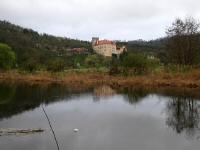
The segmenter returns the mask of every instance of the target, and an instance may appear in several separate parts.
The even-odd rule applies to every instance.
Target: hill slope
[[[44,34],[40,34],[37,32],[31,29],[24,28],[10,23],[6,21],[0,21],[0,43],[4,43],[7,44],[12,47],[12,48],[16,53],[17,57],[17,61],[19,65],[23,64],[25,62],[29,59],[36,59],[41,63],[42,63],[50,57],[54,57],[59,55],[63,55],[67,54],[69,49],[72,48],[82,47],[86,48],[90,50],[92,49],[90,43],[86,41],[75,40],[73,39],[60,37],[56,37],[51,35]]]

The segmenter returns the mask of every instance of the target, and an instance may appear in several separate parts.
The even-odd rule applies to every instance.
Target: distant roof
[[[116,45],[115,42],[107,40],[99,40],[101,41],[96,41],[96,44],[94,45],[102,45],[107,44]]]

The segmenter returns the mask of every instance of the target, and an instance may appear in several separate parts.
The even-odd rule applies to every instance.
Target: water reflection
[[[25,111],[34,109],[44,103],[44,104],[48,104],[54,102],[65,99],[65,100],[69,100],[72,96],[74,96],[80,92],[78,91],[73,91],[65,86],[55,85],[57,84],[49,85],[37,85],[17,84],[0,84],[0,119],[12,117],[12,116]]]
[[[0,105],[2,105],[10,102],[15,94],[16,92],[16,86],[8,85],[4,84],[0,84]]]
[[[125,100],[131,104],[136,104],[143,100],[145,97],[149,95],[149,93],[143,88],[127,88],[123,90],[124,98]]]
[[[37,85],[15,84],[0,84],[0,120],[7,118],[9,118],[22,112],[32,110],[38,107],[42,104],[49,104],[54,102],[74,100],[74,97],[85,97],[83,96],[86,92],[89,96],[92,95],[93,100],[98,101],[102,100],[112,99],[112,97],[117,95],[122,97],[124,101],[131,105],[139,105],[143,100],[148,101],[148,96],[152,94],[152,92],[143,88],[126,88],[121,92],[115,90],[108,86],[100,86],[96,88],[87,90],[88,89],[72,89],[71,87],[58,85],[55,84],[51,85]],[[186,133],[187,137],[194,137],[198,138],[200,129],[200,103],[197,97],[190,96],[189,93],[184,94],[184,92],[172,92],[172,90],[169,92],[161,92],[157,91],[156,95],[162,95],[166,101],[165,105],[166,111],[165,121],[167,126],[171,128],[179,134],[182,133]]]
[[[99,86],[94,88],[93,93],[93,97],[95,101],[97,101],[101,99],[102,98],[107,98],[116,94],[116,91],[109,86],[105,85],[101,86]]]
[[[173,129],[178,133],[180,133],[185,132],[188,137],[191,138],[195,136],[197,134],[199,134],[200,124],[200,102],[195,99],[191,97],[171,97],[167,104],[167,115],[166,124]],[[198,138],[198,135],[197,136]]]
[[[103,150],[107,149],[112,150],[120,149],[127,150],[133,149],[142,150],[149,149],[147,150],[173,149],[180,150],[187,149],[198,150],[200,145],[199,141],[197,141],[200,127],[200,103],[197,96],[193,96],[188,93],[183,92],[176,92],[158,91],[154,92],[141,88],[124,88],[123,92],[104,85],[93,89],[87,89],[79,87],[75,88],[69,86],[55,85],[43,85],[9,84],[0,84],[0,128],[38,128],[47,129],[45,133],[26,137],[4,136],[0,136],[0,145],[4,150],[17,149],[23,150],[30,149],[38,150],[42,149],[55,150],[55,144],[52,140],[52,136],[48,129],[48,125],[40,108],[38,108],[42,103],[46,104],[45,109],[48,114],[60,145],[61,149],[92,150]],[[78,128],[80,132],[77,134],[73,132],[73,128]],[[184,133],[192,139],[187,140]]]

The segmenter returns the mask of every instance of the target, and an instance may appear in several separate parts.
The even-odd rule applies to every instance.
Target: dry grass
[[[82,86],[89,87],[93,87],[97,85],[109,85],[115,88],[124,87],[136,86],[151,87],[157,88],[158,87],[179,87],[192,88],[196,88],[200,87],[200,70],[196,69],[186,73],[178,73],[174,74],[170,73],[167,73],[163,71],[149,75],[144,76],[127,76],[129,77],[121,76],[109,76],[109,75],[105,73],[92,72],[86,73],[88,72],[82,73],[71,72],[69,73],[59,73],[39,72],[34,74],[26,73],[20,73],[16,71],[1,72],[0,75],[0,80],[3,81],[14,81],[18,82],[37,83],[45,84],[52,83],[66,84],[72,86],[80,87]]]

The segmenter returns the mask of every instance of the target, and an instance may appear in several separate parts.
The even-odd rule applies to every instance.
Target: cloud
[[[0,20],[7,20],[20,25],[34,29],[40,32],[45,32],[56,35],[82,39],[85,40],[90,40],[91,36],[101,36],[102,38],[106,38],[126,40],[131,40],[140,38],[147,39],[157,38],[165,35],[165,28],[177,17],[183,17],[189,15],[193,16],[197,18],[200,17],[200,2],[196,0],[122,0],[52,0],[0,0]]]

